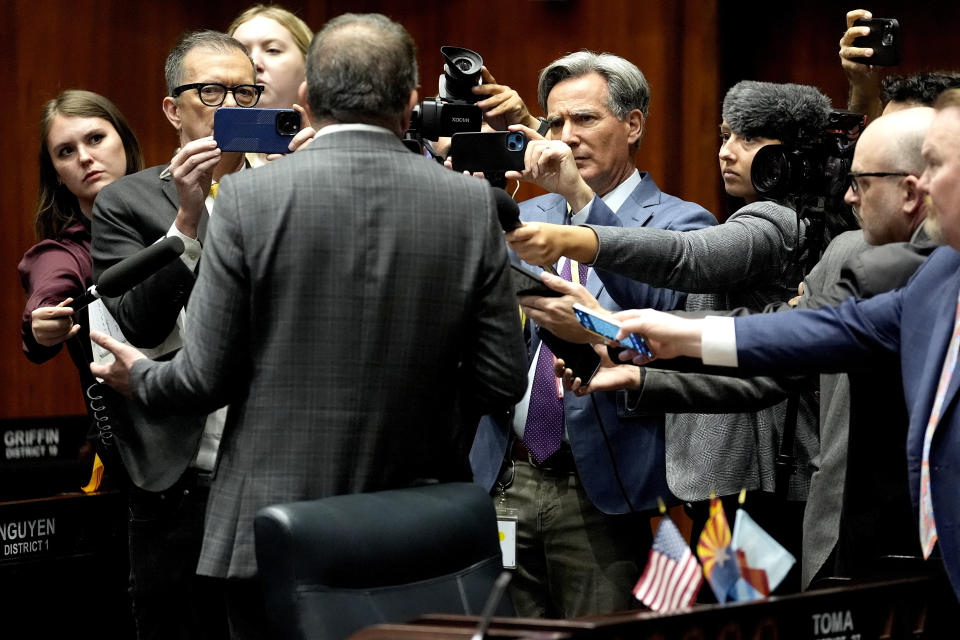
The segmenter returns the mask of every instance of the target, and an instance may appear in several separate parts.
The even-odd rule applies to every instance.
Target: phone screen
[[[622,326],[614,320],[603,317],[578,303],[573,307],[579,323],[590,332],[601,337],[610,342],[616,342],[626,347],[634,350],[647,357],[652,357],[652,353],[647,346],[645,341],[642,337],[631,334],[618,341],[617,336]]]

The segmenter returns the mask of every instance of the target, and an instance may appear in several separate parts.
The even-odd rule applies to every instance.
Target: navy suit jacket
[[[604,513],[616,514],[655,508],[657,498],[670,499],[670,494],[666,484],[663,416],[642,416],[626,410],[625,391],[597,393],[579,398],[570,392],[564,396],[565,426],[581,483],[593,504]],[[587,224],[626,226],[643,226],[682,231],[690,230],[716,224],[715,217],[700,206],[663,193],[648,174],[641,172],[642,180],[615,214],[596,196],[593,202]],[[496,480],[509,440],[513,416],[511,412],[505,415],[484,417],[480,424],[470,457],[476,483],[490,490]],[[564,224],[569,223],[566,199],[556,194],[548,194],[520,203],[521,220]],[[684,295],[623,278],[630,288],[634,299],[643,306],[667,310],[675,308]],[[607,293],[604,284],[595,272],[591,273],[585,285],[604,307],[613,310],[620,308]],[[528,346],[528,363],[532,361],[541,340],[534,327]],[[627,493],[629,504],[621,490],[618,474]],[[609,450],[604,439],[604,430],[609,441]]]
[[[810,371],[844,371],[870,368],[891,354],[899,355],[909,422],[906,449],[911,495],[915,508],[919,501],[919,478],[924,436],[953,328],[960,282],[960,254],[948,246],[935,251],[904,288],[861,301],[848,300],[838,306],[811,311],[736,318],[738,362],[741,368],[754,372],[781,373],[788,369]],[[955,371],[944,399],[943,412],[932,442],[930,454],[931,492],[941,554],[955,592],[960,598],[960,441],[960,411],[956,410],[960,376]]]

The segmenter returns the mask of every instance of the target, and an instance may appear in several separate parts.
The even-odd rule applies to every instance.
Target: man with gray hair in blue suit
[[[517,512],[516,571],[510,590],[515,607],[521,616],[567,618],[626,609],[637,604],[631,594],[651,544],[650,515],[656,513],[657,498],[670,496],[665,481],[663,416],[642,416],[628,412],[618,391],[583,399],[560,391],[551,368],[555,356],[541,340],[538,327],[531,322],[528,346],[528,393],[511,411],[483,418],[471,454],[475,482],[495,491],[498,506]],[[614,55],[579,51],[552,62],[540,73],[538,97],[549,127],[546,139],[519,125],[510,127],[528,134],[525,171],[506,175],[535,183],[551,193],[522,203],[520,219],[526,224],[535,223],[616,225],[685,231],[715,224],[715,218],[701,207],[661,192],[648,173],[636,170],[635,161],[649,114],[650,88],[642,72],[633,63]],[[608,308],[618,309],[595,271],[566,259],[547,266],[585,286]],[[684,294],[624,279],[623,286],[650,307],[673,310]],[[564,303],[564,298],[543,299],[541,313]]]

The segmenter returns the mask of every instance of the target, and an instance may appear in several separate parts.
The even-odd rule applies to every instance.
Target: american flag
[[[649,556],[647,566],[634,589],[634,596],[651,609],[660,612],[667,612],[688,607],[695,599],[703,580],[699,563],[679,531],[668,517],[664,516],[657,531]]]

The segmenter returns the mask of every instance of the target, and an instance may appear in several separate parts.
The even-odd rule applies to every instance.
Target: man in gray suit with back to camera
[[[253,519],[258,510],[270,504],[411,485],[426,480],[470,480],[466,451],[477,416],[512,405],[522,396],[526,381],[522,341],[503,239],[490,187],[409,152],[400,141],[418,97],[415,45],[403,27],[378,14],[347,14],[330,21],[314,38],[307,58],[307,80],[300,93],[320,131],[309,148],[261,168],[225,178],[206,237],[204,263],[188,308],[184,346],[171,362],[154,362],[98,333],[94,339],[118,355],[114,364],[92,370],[149,410],[164,412],[188,407],[197,412],[230,403],[206,519],[198,573],[226,580],[230,626],[241,635],[268,635],[254,552]]]

